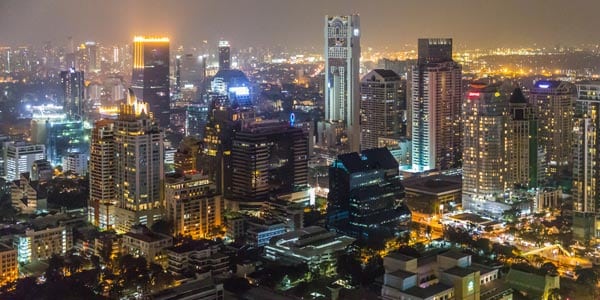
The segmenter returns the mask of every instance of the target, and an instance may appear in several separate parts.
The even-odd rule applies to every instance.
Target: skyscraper
[[[87,52],[87,60],[88,60],[86,68],[86,72],[91,72],[98,71],[100,68],[100,61],[99,56],[98,45],[95,43],[97,42],[89,41],[85,43],[85,49]]]
[[[61,79],[61,83],[64,94],[64,101],[63,108],[68,118],[81,118],[83,115],[83,104],[85,87],[84,84],[84,71],[77,71],[73,68],[71,68],[67,71],[61,71],[60,75]]]
[[[364,76],[361,81],[361,149],[369,149],[379,147],[378,138],[399,138],[401,129],[401,102],[402,90],[400,77],[394,71],[381,69],[375,69]]]
[[[412,69],[411,103],[412,109],[412,168],[416,171],[425,171],[433,169],[447,169],[460,165],[461,141],[462,132],[460,118],[461,114],[462,92],[461,78],[462,68],[452,60],[452,39],[418,39],[418,63]]]
[[[592,240],[598,238],[600,233],[597,229],[596,224],[600,211],[600,184],[598,180],[600,176],[600,135],[598,131],[600,124],[600,80],[577,83],[577,93],[576,114],[574,130],[573,165],[573,186],[572,190],[573,198],[573,235],[575,240],[587,244]]]
[[[116,192],[115,181],[116,173],[114,129],[114,121],[105,119],[95,122],[91,137],[89,168],[90,194],[88,206],[88,220],[95,226],[103,230],[113,229],[115,223],[114,208],[116,204]]]
[[[114,123],[115,154],[116,172],[115,176],[117,205],[116,214],[116,230],[120,232],[127,232],[133,224],[151,225],[162,218],[164,203],[162,188],[162,183],[164,179],[164,133],[147,113],[149,109],[148,103],[137,100],[131,89],[126,104],[121,104],[118,118]]]
[[[375,233],[386,235],[392,235],[397,234],[403,225],[407,225],[410,219],[410,212],[404,202],[405,191],[400,181],[398,163],[386,148],[366,149],[360,153],[354,153],[340,154],[329,169],[329,189],[327,211],[327,226],[331,229],[356,237],[364,238]]]
[[[507,93],[497,84],[472,83],[468,92],[463,106],[464,112],[463,174],[463,208],[478,211],[485,211],[492,214],[501,214],[506,207],[496,205],[496,201],[507,188],[507,173],[508,163],[506,159],[507,117],[508,100]]]
[[[232,142],[231,161],[231,199],[239,203],[240,208],[260,207],[270,196],[285,193],[289,193],[308,184],[308,138],[301,128],[291,127],[288,122],[270,120],[250,123],[235,134]]]
[[[507,158],[509,174],[507,179],[510,186],[531,187],[538,187],[538,157],[537,120],[530,106],[522,93],[521,89],[518,88],[513,91],[509,101],[508,141],[507,150]]]
[[[343,16],[326,16],[324,33],[325,39],[325,124],[321,126],[325,132],[319,136],[325,135],[329,136],[320,140],[333,141],[337,145],[344,144],[347,151],[358,152],[360,147],[360,100],[359,65],[361,53],[360,42],[360,20],[357,14]],[[339,127],[343,128],[344,134],[340,134]],[[336,145],[327,145],[331,147]]]
[[[229,42],[224,40],[220,40],[218,46],[219,70],[227,70],[231,69],[231,51]]]
[[[169,52],[169,39],[164,37],[160,38],[154,37],[148,38],[138,36],[134,38],[133,49],[133,59],[132,88],[136,96],[149,104],[151,112],[158,121],[160,126],[165,127],[169,126],[170,114],[170,93],[169,70],[169,63],[170,59]]]
[[[538,130],[539,144],[546,156],[545,161],[548,167],[548,172],[550,176],[558,175],[560,170],[565,168],[569,169],[572,160],[571,147],[573,143],[572,137],[576,88],[572,83],[561,81],[538,81],[531,91],[530,98],[530,102],[535,114],[538,118],[539,125]]]

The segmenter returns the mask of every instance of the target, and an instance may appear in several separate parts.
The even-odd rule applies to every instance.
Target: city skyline
[[[74,0],[54,1],[9,1],[0,2],[0,34],[3,38],[0,44],[13,46],[38,43],[49,40],[58,44],[65,43],[70,35],[76,40],[91,40],[107,43],[129,42],[134,35],[165,35],[171,37],[173,46],[185,45],[194,46],[224,38],[231,41],[233,47],[246,47],[250,46],[273,47],[284,45],[293,48],[305,48],[320,49],[321,41],[318,34],[322,29],[322,15],[359,13],[362,20],[363,44],[378,48],[398,48],[414,44],[418,37],[450,36],[454,39],[458,48],[465,46],[487,48],[525,46],[551,47],[556,45],[573,46],[594,41],[595,31],[600,25],[600,20],[594,17],[593,12],[600,9],[600,3],[581,0],[570,1],[567,5],[560,0],[540,1],[498,1],[482,3],[470,0],[461,0],[456,2],[440,1],[385,1],[367,2],[333,0],[322,3],[313,0],[299,2],[266,0],[236,1],[157,1],[124,1],[82,2]],[[22,18],[22,12],[27,12],[28,18]]]

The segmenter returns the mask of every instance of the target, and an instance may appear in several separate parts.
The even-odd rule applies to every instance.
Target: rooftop
[[[390,258],[402,261],[409,261],[415,259],[414,257],[397,252],[391,252],[385,257],[390,257]]]
[[[466,253],[461,252],[452,250],[446,252],[438,254],[440,256],[444,256],[450,258],[456,259],[460,259],[465,257],[469,257],[470,255]]]
[[[423,299],[429,298],[446,291],[453,289],[453,287],[440,283],[436,283],[438,284],[431,285],[425,288],[422,288],[418,286],[413,287],[403,291],[401,292],[420,298],[425,298]]]
[[[404,279],[409,277],[417,275],[416,274],[416,273],[405,271],[400,269],[389,273],[390,275]]]
[[[468,268],[455,267],[442,271],[445,273],[456,276],[461,277],[465,277],[477,271],[470,268]]]
[[[193,251],[199,251],[207,249],[212,246],[216,245],[217,243],[211,240],[208,240],[203,239],[199,240],[193,240],[180,245],[171,247],[166,250],[172,251],[179,254],[188,252]]]
[[[420,192],[426,194],[442,194],[450,192],[460,191],[462,188],[462,180],[460,175],[455,176],[441,175],[432,175],[434,176],[420,177],[415,177],[407,179],[402,182],[406,190],[411,190]]]

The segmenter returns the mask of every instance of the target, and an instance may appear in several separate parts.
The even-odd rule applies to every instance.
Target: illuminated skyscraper
[[[433,169],[446,169],[459,166],[460,162],[461,140],[462,131],[460,119],[461,115],[462,91],[461,79],[462,67],[452,60],[452,39],[418,39],[418,63],[412,70],[411,104],[412,112],[412,168],[416,171],[425,171]]]
[[[151,112],[162,127],[169,127],[170,113],[170,98],[169,65],[170,58],[169,53],[169,39],[164,37],[162,38],[148,38],[139,36],[134,38],[133,49],[133,59],[132,88],[136,96],[149,104]]]
[[[401,130],[401,121],[402,113],[401,109],[402,84],[400,78],[394,71],[381,69],[375,69],[364,76],[361,81],[361,149],[369,149],[379,147],[378,138],[398,138]]]
[[[89,168],[90,194],[88,206],[88,220],[95,226],[103,230],[113,229],[115,221],[114,210],[116,203],[116,194],[115,179],[116,165],[115,158],[114,121],[110,120],[102,120],[95,122],[91,137]]]
[[[222,40],[223,41],[219,41],[218,48],[219,65],[219,70],[227,70],[231,69],[231,52],[230,45],[228,41]]]
[[[597,228],[596,221],[600,215],[600,135],[598,131],[600,124],[600,80],[577,83],[577,92],[576,115],[574,128],[573,167],[573,186],[572,190],[573,198],[573,235],[575,240],[587,244],[594,239],[598,239],[600,232]]]
[[[537,120],[520,89],[516,88],[513,92],[510,98],[509,105],[508,140],[507,151],[507,155],[509,175],[508,178],[509,186],[534,187],[538,187],[538,157]]]
[[[164,207],[162,185],[164,177],[164,133],[157,125],[152,117],[148,115],[149,105],[144,102],[137,100],[131,89],[126,104],[121,104],[118,118],[114,123],[116,177],[115,175],[117,207],[116,212],[116,230],[120,232],[126,232],[135,224],[140,224],[150,226],[155,222],[161,219]]]
[[[71,68],[67,71],[61,71],[60,75],[61,79],[62,88],[64,93],[64,101],[63,108],[68,118],[81,118],[83,114],[83,104],[85,87],[84,84],[84,71],[77,71],[73,68]]]
[[[487,85],[482,83],[473,83],[469,89],[463,106],[464,112],[463,176],[463,186],[462,191],[464,208],[479,211],[485,211],[492,214],[501,214],[507,207],[496,205],[496,201],[508,187],[507,174],[508,163],[506,159],[507,119],[506,113],[508,106],[507,95],[498,84]]]
[[[85,48],[87,52],[88,63],[86,67],[86,72],[90,72],[97,71],[100,69],[100,65],[99,52],[98,45],[95,43],[97,42],[89,41],[85,43]]]
[[[343,16],[326,16],[324,32],[325,38],[325,123],[321,125],[320,144],[323,140],[328,141],[326,146],[330,147],[343,144],[346,151],[353,152],[358,152],[360,147],[360,101],[359,64],[361,55],[360,40],[360,19],[358,14]],[[338,130],[341,126],[344,130]]]
[[[539,121],[538,133],[540,146],[546,155],[545,162],[547,162],[549,175],[558,175],[561,168],[565,168],[569,169],[572,157],[571,152],[574,111],[576,89],[572,83],[560,81],[538,81],[531,91],[530,98],[530,103]]]

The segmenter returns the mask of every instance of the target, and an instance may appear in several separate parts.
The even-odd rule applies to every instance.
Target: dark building
[[[219,41],[218,51],[219,63],[219,70],[227,70],[231,69],[231,56],[230,45],[228,41]]]
[[[84,80],[84,71],[77,71],[73,68],[71,68],[67,71],[61,71],[60,75],[61,79],[62,88],[64,92],[64,102],[63,107],[64,111],[69,118],[80,118],[82,115],[83,109],[84,89],[85,91]]]
[[[239,70],[220,70],[213,78],[211,82],[211,90],[212,92],[221,96],[227,96],[232,107],[245,107],[247,108],[252,107],[252,100],[249,80],[243,72]]]
[[[329,188],[327,214],[327,224],[329,228],[354,237],[363,238],[378,234],[391,235],[398,233],[410,220],[411,214],[404,202],[405,192],[399,176],[398,164],[387,148],[375,148],[362,151],[339,155],[329,170]]]
[[[204,128],[206,127],[208,116],[208,112],[209,108],[207,104],[201,103],[192,103],[186,107],[185,116],[185,136],[196,136],[202,138],[204,134]]]
[[[170,116],[170,93],[169,70],[169,63],[170,59],[169,52],[169,38],[155,38],[135,37],[133,48],[133,59],[132,88],[137,98],[141,99],[150,104],[150,110],[159,122],[160,126],[165,127],[169,126]]]
[[[241,131],[236,133],[233,142],[231,154],[232,166],[230,170],[231,174],[231,199],[239,203],[240,208],[250,208],[254,206],[262,206],[263,201],[268,200],[270,195],[293,192],[307,185],[308,181],[308,138],[301,128],[291,127],[288,122],[270,120],[255,122],[243,127]]]
[[[510,166],[508,179],[510,185],[533,188],[538,186],[538,172],[540,171],[538,167],[538,121],[531,106],[527,102],[521,90],[517,87],[513,92],[509,100],[509,115],[510,113],[508,138],[509,148],[507,160]]]

